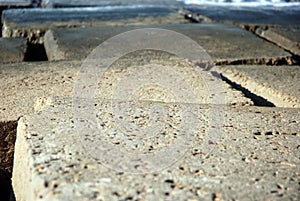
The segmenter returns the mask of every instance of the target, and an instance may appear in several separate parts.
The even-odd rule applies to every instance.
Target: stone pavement
[[[155,28],[169,29],[185,35],[189,37],[203,47],[215,62],[234,63],[258,63],[274,64],[282,62],[290,63],[291,54],[272,44],[265,41],[242,29],[230,25],[214,24],[171,24],[169,25],[156,25]],[[52,30],[46,33],[45,38],[45,43],[46,51],[50,60],[70,60],[78,58],[83,59],[95,48],[104,41],[112,36],[116,35],[123,32],[138,28],[146,28],[150,26],[127,27],[98,27],[84,28],[58,29]]]
[[[170,0],[128,0],[124,1],[114,0],[92,0],[88,1],[82,0],[42,0],[42,5],[46,7],[79,7],[100,6],[114,6],[135,5],[162,5],[170,7],[182,7],[183,3],[178,1]]]
[[[266,39],[274,43],[296,55],[299,55],[300,47],[299,48],[300,38],[299,22],[300,16],[300,8],[296,6],[288,9],[274,8],[267,8],[265,7],[252,9],[247,7],[236,7],[228,8],[220,6],[212,7],[214,6],[204,6],[200,7],[194,6],[192,7],[187,7],[188,15],[191,20],[202,21],[204,20],[207,21],[220,23],[221,22],[228,24],[234,24],[238,26],[246,29],[256,34],[261,37]]]
[[[281,47],[287,50],[296,55],[300,55],[300,26],[275,26],[277,27],[264,28],[260,28],[255,31],[255,33],[264,38],[275,43]]]
[[[221,67],[216,70],[228,79],[258,95],[267,99],[278,107],[300,107],[300,66],[280,66],[276,67],[268,66],[227,66],[225,67]],[[280,77],[280,79],[277,78]]]
[[[45,9],[14,9],[4,10],[2,16],[2,21],[3,25],[2,34],[5,37],[18,37],[26,35],[30,39],[35,38],[39,43],[43,43],[41,36],[42,37],[45,31],[58,27],[75,27],[98,26],[108,25],[109,26],[116,26],[132,24],[133,25],[168,23],[183,23],[188,21],[178,14],[178,9],[162,6],[156,6],[134,7],[129,6],[125,7],[111,7],[103,8],[99,7],[75,8],[59,8],[55,9],[51,8]]]
[[[142,164],[132,167],[125,164],[123,171],[118,170],[119,166],[113,166],[116,162],[112,152],[98,152],[85,144],[84,138],[78,132],[76,122],[85,117],[71,115],[75,105],[71,99],[54,99],[48,101],[41,112],[24,117],[19,121],[15,157],[19,159],[14,162],[13,183],[17,200],[154,200],[266,200],[299,200],[299,140],[300,130],[299,125],[300,109],[290,109],[254,107],[226,107],[214,105],[196,105],[154,103],[149,102],[139,103],[139,107],[147,111],[149,105],[154,104],[169,108],[184,107],[190,111],[198,111],[199,113],[189,114],[199,121],[194,140],[190,141],[186,134],[178,133],[178,137],[187,137],[188,146],[185,155],[175,154],[175,160],[160,169],[146,169]],[[106,140],[107,146],[116,147],[125,158],[136,151],[130,147],[130,138],[120,135],[111,138],[110,130],[118,129],[113,121],[114,117],[108,118],[109,114],[113,114],[115,108],[123,107],[121,102],[107,102],[99,100],[95,109],[97,112],[96,121],[106,121],[101,130],[101,138]],[[203,149],[201,144],[210,134],[209,129],[222,130],[214,143],[213,151]],[[171,141],[159,136],[158,143],[153,149]],[[208,116],[212,106],[216,108],[210,123]],[[138,113],[124,113],[124,118],[133,118]],[[225,122],[219,122],[218,118],[223,115],[227,116]],[[170,125],[177,118],[166,117]],[[175,124],[174,130],[180,128],[181,124]],[[157,139],[149,138],[146,143]],[[95,153],[101,156],[95,159]],[[97,142],[97,134],[93,139]],[[169,127],[166,132],[173,129]],[[204,156],[212,151],[206,158]]]
[[[300,200],[299,170],[300,160],[299,60],[299,8],[283,10],[268,8],[187,7],[178,2],[167,0],[160,1],[134,0],[119,1],[43,0],[40,8],[8,9],[2,12],[3,36],[0,40],[0,194],[1,200],[71,200],[288,200]],[[149,49],[131,52],[118,59],[107,69],[94,72],[85,67],[95,61],[101,64],[109,58],[90,55],[89,60],[84,60],[99,44],[112,37],[129,30],[148,27],[170,29],[190,37],[211,56],[211,60],[197,62],[177,57],[171,53]],[[182,45],[179,49],[188,57],[196,54],[188,46]],[[44,51],[48,54],[43,57],[36,56]],[[38,1],[23,1],[33,4],[38,5]],[[37,62],[24,62],[30,57]],[[183,44],[174,40],[169,44]]]

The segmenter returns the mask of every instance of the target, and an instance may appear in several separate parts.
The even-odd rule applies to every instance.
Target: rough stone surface
[[[55,95],[60,96],[68,96],[72,93],[73,84],[81,63],[76,61],[74,62],[32,62],[8,64],[0,64],[0,79],[2,84],[0,86],[0,95],[1,99],[0,104],[0,121],[17,120],[20,116],[34,112],[34,104],[35,98],[39,97]]]
[[[73,102],[69,100],[57,99],[52,99],[41,112],[24,117],[19,121],[15,154],[13,177],[13,185],[17,200],[124,200],[128,199],[137,200],[241,200],[247,198],[254,200],[299,200],[299,163],[299,137],[300,133],[299,126],[300,110],[296,109],[245,107],[230,107],[188,104],[187,108],[194,112],[197,107],[199,112],[193,115],[199,116],[199,128],[196,133],[196,139],[192,142],[185,155],[172,163],[164,169],[157,172],[138,174],[132,174],[108,168],[108,161],[100,162],[90,156],[91,151],[84,147],[76,131],[76,119],[82,118],[73,115]],[[104,130],[103,137],[108,138],[108,143],[113,143],[116,138],[121,137],[121,143],[112,144],[110,145],[126,148],[126,137],[118,134],[110,138],[109,128],[114,127],[113,117],[109,115],[114,107],[119,107],[123,102],[102,102],[96,106],[99,123]],[[213,141],[215,148],[206,158],[202,157],[207,153],[201,149],[201,144],[206,138],[207,130],[212,127],[221,129],[223,133],[219,140]],[[158,142],[163,145],[168,146],[167,142],[171,143],[172,134],[166,136],[158,133]],[[164,107],[172,108],[185,105],[178,103],[154,103]],[[208,121],[206,114],[213,107],[220,112],[214,113],[212,121]],[[145,102],[138,105],[143,108],[155,102]],[[226,116],[225,121],[215,121],[222,115]],[[101,124],[101,120],[105,120],[105,125]],[[105,153],[108,157],[110,152]],[[96,137],[87,136],[92,139]]]
[[[287,9],[273,7],[234,7],[226,6],[228,7],[220,6],[194,6],[190,7],[187,7],[187,9],[196,14],[205,16],[215,21],[220,22],[227,22],[239,24],[258,25],[299,25],[300,12],[300,8],[296,6],[294,7],[290,7]],[[197,16],[195,15],[195,16],[197,20]]]
[[[169,23],[181,23],[188,22],[178,12],[178,10],[161,6],[148,6],[138,7],[124,6],[122,7],[111,7],[103,8],[99,7],[77,8],[59,8],[51,9],[53,8],[39,9],[11,9],[3,11],[2,18],[3,27],[2,34],[5,37],[16,37],[26,35],[30,38],[40,38],[46,30],[52,29],[58,27],[75,27],[98,26],[108,25],[109,26],[132,25]]]
[[[0,104],[0,121],[11,120],[17,120],[21,115],[32,113],[34,110],[34,102],[37,97],[58,96],[71,96],[78,73],[82,62],[78,61],[62,61],[60,62],[30,62],[15,64],[4,64],[0,65],[0,82],[5,84],[0,85],[0,95],[1,99]],[[150,64],[158,61],[162,62],[168,56],[161,56],[161,54],[154,55],[149,53],[148,57],[153,58],[153,62],[151,59],[144,57],[136,57],[133,55],[119,59],[104,75],[103,79],[98,81],[98,82],[102,81],[98,91],[99,98],[109,98],[113,91],[112,86],[116,86],[118,81],[123,74],[126,75],[127,71],[117,70],[117,68],[123,68],[135,65],[139,65]],[[226,99],[224,103],[242,105],[251,105],[252,101],[246,98],[239,92],[232,89],[226,84],[224,82],[224,91],[226,94]],[[192,74],[194,77],[196,71],[191,70],[187,71],[184,70],[187,65],[183,63],[181,66],[183,70],[180,75],[196,88],[199,83],[204,82],[200,79],[193,81]],[[212,80],[207,80],[207,84],[222,83],[221,81],[211,75],[206,75]],[[178,60],[164,61],[166,65],[180,64]],[[201,86],[197,88],[201,91]],[[147,97],[149,98],[156,98],[155,97]]]
[[[170,24],[168,25],[157,25],[152,27],[168,29],[184,34],[192,39],[205,49],[215,62],[234,62],[267,63],[275,63],[279,59],[286,58],[291,55],[280,48],[272,44],[261,39],[246,31],[229,25],[215,24]],[[57,29],[49,31],[45,37],[45,45],[49,60],[64,59],[83,59],[95,48],[107,39],[111,37],[129,30],[140,28],[145,28],[148,26],[140,26],[128,27],[101,27],[79,28]]]
[[[300,26],[277,26],[273,27],[270,27],[266,29],[260,28],[256,29],[255,33],[264,38],[268,40],[273,42],[283,48],[293,53],[293,54],[300,55]]]
[[[300,66],[276,66],[278,67],[270,66],[225,66],[223,67],[219,67],[217,71],[230,80],[240,85],[255,94],[263,97],[279,107],[300,107]]]
[[[124,0],[120,1],[118,0],[92,0],[88,1],[82,0],[42,0],[42,5],[45,7],[78,7],[99,6],[114,6],[135,5],[162,5],[170,7],[174,6],[175,7],[182,6],[183,4],[182,2],[171,0]]]
[[[26,39],[22,38],[0,38],[0,53],[1,51],[0,58],[0,63],[19,62],[23,61],[25,54],[26,49],[27,47],[27,43]]]

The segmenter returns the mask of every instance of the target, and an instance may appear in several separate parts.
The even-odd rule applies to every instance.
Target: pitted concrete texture
[[[228,22],[237,24],[258,25],[299,25],[300,12],[300,8],[296,6],[290,7],[284,9],[279,7],[256,7],[226,6],[197,6],[187,6],[186,9],[196,14],[195,16],[197,19],[197,15],[202,15],[207,17],[217,22]]]
[[[264,38],[268,40],[273,42],[283,48],[293,53],[293,54],[300,55],[300,27],[299,25],[297,26],[282,26],[268,27],[267,29],[261,28],[255,29],[255,33]]]
[[[242,29],[228,25],[216,24],[170,24],[168,25],[156,25],[151,27],[172,30],[185,35],[191,38],[204,48],[214,61],[219,62],[224,62],[249,61],[253,63],[272,62],[277,60],[277,59],[290,57],[291,55],[280,48]],[[45,44],[47,55],[50,60],[71,59],[83,59],[96,47],[106,40],[116,35],[124,32],[130,30],[149,27],[149,26],[129,26],[125,27],[101,27],[79,28],[57,29],[47,32],[45,36]]]
[[[53,29],[59,27],[76,27],[99,26],[117,26],[132,25],[155,24],[182,23],[188,22],[182,15],[178,13],[178,9],[174,9],[163,6],[142,6],[138,7],[126,6],[120,7],[110,7],[104,8],[100,7],[74,8],[57,8],[35,9],[14,9],[4,10],[2,16],[3,29],[2,32],[3,37],[19,37],[27,34],[30,40],[37,40],[33,37],[39,38],[41,40],[46,30]],[[43,41],[37,41],[42,43]]]
[[[0,90],[1,97],[0,106],[0,121],[17,120],[20,116],[34,112],[34,102],[37,97],[58,96],[71,96],[78,73],[81,67],[82,62],[78,61],[62,61],[60,62],[30,62],[14,64],[2,64],[0,67],[0,83],[1,81]],[[120,59],[108,69],[102,77],[94,83],[97,87],[97,81],[99,85],[97,93],[99,98],[106,98],[110,99],[113,91],[113,87],[116,86],[119,78],[129,72],[121,68],[133,66],[135,70],[138,65],[142,65],[160,62],[161,64],[173,66],[176,62],[177,70],[182,67],[182,72],[178,72],[180,76],[184,79],[200,93],[202,88],[206,88],[203,84],[203,80],[199,79],[193,79],[198,67],[188,66],[185,62],[180,63],[178,59],[172,58],[168,60],[168,55],[164,56],[160,54],[154,55],[150,51],[148,57],[136,57],[132,54]],[[227,104],[242,105],[253,105],[252,101],[244,97],[242,93],[233,89],[217,78],[207,73],[205,82],[213,86],[218,85],[224,87],[224,95],[226,95],[226,100],[222,101]],[[145,91],[140,91],[145,96],[139,96],[147,99],[156,100],[160,97],[153,94],[159,94],[163,95],[163,93],[152,93],[152,97],[146,96]],[[162,71],[157,70],[156,74],[159,75]],[[201,95],[198,101],[201,101]]]
[[[34,102],[37,97],[54,95],[59,96],[70,96],[72,92],[73,84],[82,62],[75,61],[71,62],[68,61],[64,62],[32,62],[8,64],[0,64],[0,79],[2,84],[0,86],[0,94],[1,99],[0,104],[0,121],[16,120],[22,115],[34,112]]]
[[[225,66],[223,67],[219,67],[217,71],[230,80],[240,85],[255,94],[265,98],[274,104],[279,107],[300,107],[300,70],[299,66],[238,66]]]
[[[195,134],[196,138],[191,143],[184,157],[179,158],[162,170],[156,172],[140,174],[132,174],[108,168],[109,160],[100,162],[90,156],[94,147],[84,147],[84,140],[76,130],[76,122],[82,118],[73,114],[74,106],[72,99],[52,99],[44,106],[44,110],[38,113],[23,117],[19,122],[18,126],[13,175],[13,186],[17,200],[129,200],[248,200],[299,200],[299,164],[300,128],[299,130],[300,109],[245,107],[227,107],[221,106],[172,103],[139,102],[139,107],[147,109],[149,105],[156,104],[164,108],[176,108],[185,107],[198,112],[190,115],[195,115],[199,124]],[[100,101],[95,107],[97,115],[91,118],[98,119],[99,128],[103,130],[103,136],[111,146],[115,146],[121,149],[126,147],[127,135],[123,136],[121,132],[114,135],[110,134],[109,129],[116,126],[116,122],[112,121],[111,111],[122,106],[122,102],[106,102]],[[211,142],[216,146],[207,157],[202,157],[209,152],[202,150],[201,144],[206,140],[209,128],[222,130],[221,136]],[[160,145],[169,146],[172,142],[172,133],[158,133],[157,139]],[[210,121],[207,115],[213,107],[217,111]],[[166,129],[180,131],[180,125],[176,124]],[[97,136],[90,134],[85,139],[97,140]],[[107,152],[103,157],[109,158],[111,152]],[[111,144],[120,137],[120,143]],[[218,121],[221,116],[225,117],[224,121]],[[129,117],[139,115],[134,112]],[[178,118],[167,117],[174,121]],[[154,149],[158,148],[153,143]]]
[[[23,61],[25,54],[25,53],[27,46],[27,40],[23,38],[0,38],[0,53],[1,51],[0,58],[0,63],[19,62]]]
[[[123,1],[115,0],[100,0],[102,1],[96,0],[92,0],[88,1],[82,0],[42,0],[42,5],[45,7],[79,7],[100,6],[114,6],[135,5],[140,5],[138,6],[145,5],[153,5],[157,6],[158,5],[172,7],[176,7],[183,6],[183,3],[178,1],[170,0],[121,0]]]

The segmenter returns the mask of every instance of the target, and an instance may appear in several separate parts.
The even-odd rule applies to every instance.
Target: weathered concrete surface
[[[3,11],[2,18],[3,28],[2,33],[3,37],[16,37],[24,35],[28,35],[29,38],[40,38],[46,30],[52,29],[58,27],[72,27],[101,26],[106,25],[110,26],[131,25],[151,24],[170,23],[181,23],[188,22],[184,17],[179,14],[178,10],[162,6],[145,6],[141,7],[125,6],[119,7],[110,7],[102,8],[104,7],[72,8],[57,8],[53,9],[49,8],[43,9],[11,9]]]
[[[0,63],[19,62],[23,61],[25,54],[25,53],[27,46],[27,40],[23,38],[0,38],[0,53],[1,51],[0,58]]]
[[[256,28],[255,33],[264,38],[275,43],[281,47],[293,53],[293,54],[300,55],[300,27],[299,25],[297,26],[280,26],[270,27],[266,29],[262,28]]]
[[[0,65],[0,82],[4,84],[0,84],[0,121],[17,120],[20,116],[34,112],[34,102],[36,98],[48,96],[63,96],[61,97],[71,96],[77,76],[81,66],[81,61],[63,61],[61,62],[42,62],[11,64],[4,64]],[[114,86],[117,86],[118,80],[122,75],[126,75],[126,71],[117,70],[118,66],[120,68],[130,67],[132,65],[136,65],[151,64],[152,60],[140,58],[133,59],[132,57],[120,59],[104,74],[104,77],[97,81],[102,83],[97,92],[102,95],[98,98],[111,98]],[[224,91],[226,98],[225,103],[240,105],[251,105],[252,101],[246,98],[239,92],[231,89],[228,85],[224,83]],[[194,76],[196,71],[183,71],[178,73],[194,87],[199,90],[201,90],[202,83],[201,79],[195,79],[194,82],[192,76]],[[208,78],[212,78],[206,82],[214,86],[217,82],[220,86],[221,81],[209,74],[207,74]],[[177,65],[185,69],[186,65],[175,60]],[[159,55],[153,58],[153,62],[157,62]],[[166,65],[172,65],[172,60],[166,63]],[[159,76],[159,70],[157,73]]]
[[[278,60],[287,59],[289,63],[289,58],[290,54],[284,51],[280,48],[272,44],[261,39],[246,31],[229,25],[215,24],[171,24],[167,25],[156,25],[151,27],[167,29],[181,33],[189,37],[195,41],[206,50],[215,62],[229,62],[252,63],[268,63],[270,64],[278,62]],[[128,27],[100,27],[80,28],[58,29],[52,30],[46,33],[45,38],[45,43],[46,51],[50,60],[68,59],[83,59],[95,48],[107,39],[120,33],[130,30],[140,28],[145,28],[150,26],[138,26]]]
[[[199,122],[200,128],[196,133],[197,137],[191,144],[184,156],[160,171],[146,174],[132,174],[108,168],[109,161],[98,161],[92,158],[89,154],[91,150],[87,150],[76,131],[75,121],[81,118],[73,114],[73,102],[69,100],[57,99],[52,99],[44,110],[38,113],[24,117],[19,121],[14,163],[13,180],[13,186],[17,200],[124,200],[128,199],[137,200],[286,200],[299,200],[299,165],[300,127],[299,129],[300,109],[245,107],[229,107],[217,106],[212,121],[207,121],[207,113],[211,107],[206,105],[187,105],[192,112],[197,108],[199,113],[193,114],[200,117]],[[110,115],[114,107],[119,107],[122,102],[102,102],[94,108],[98,115],[94,118],[99,119],[100,128],[114,128],[115,124],[111,121],[114,117]],[[219,128],[223,131],[222,136],[215,142],[215,148],[206,159],[201,157],[207,153],[201,149],[201,143],[206,140],[208,128]],[[102,138],[108,138],[107,144],[113,143],[115,138],[121,137],[120,143],[110,144],[120,148],[125,146],[126,136],[122,137],[120,133],[111,138],[108,130],[104,130]],[[158,142],[167,146],[173,143],[167,134],[166,139],[158,133]],[[161,103],[154,103],[164,107],[173,107],[174,103],[167,104]],[[216,120],[223,115],[227,115],[224,122]],[[140,107],[147,107],[151,102],[140,103]],[[172,117],[170,123],[177,118]],[[110,152],[104,154],[109,157]],[[105,124],[100,124],[102,120]]]
[[[162,5],[172,7],[176,7],[183,6],[183,3],[178,1],[170,0],[121,0],[123,1],[117,0],[92,0],[88,1],[82,0],[42,0],[42,6],[47,7],[78,7],[99,6],[114,6],[135,5],[153,5],[157,6],[158,5]]]
[[[279,107],[300,107],[300,66],[249,66],[245,66],[230,66],[218,67],[217,71],[230,80],[238,84],[247,89],[253,93],[265,98],[274,104]]]
[[[34,112],[34,102],[36,97],[56,95],[59,96],[68,96],[71,94],[74,80],[76,79],[76,75],[79,70],[81,62],[37,62],[29,63],[31,62],[8,64],[1,64],[0,69],[0,79],[2,84],[0,86],[0,95],[1,99],[0,104],[0,121],[17,120],[20,116]]]
[[[186,9],[192,12],[192,13],[205,16],[215,21],[220,22],[229,22],[238,24],[257,25],[299,25],[300,13],[300,8],[296,6],[294,7],[290,7],[283,9],[284,8],[268,7],[234,7],[226,6],[228,7],[220,6],[188,6]],[[197,15],[193,16],[197,19]]]
[[[31,5],[31,0],[0,0],[0,6],[27,6]]]

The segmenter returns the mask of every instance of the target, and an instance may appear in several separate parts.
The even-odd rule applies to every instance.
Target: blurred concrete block
[[[268,100],[278,107],[283,107],[300,108],[300,66],[262,66],[252,65],[254,66],[245,65],[243,66],[226,66],[217,68],[219,73],[220,73],[231,81],[239,85],[255,94],[264,98]]]
[[[291,57],[291,55],[280,48],[242,29],[230,25],[214,24],[171,24],[167,25],[159,25],[151,26],[156,28],[169,29],[188,36],[202,46],[215,62],[239,62],[244,63],[248,62],[255,63],[274,63],[279,59]],[[109,38],[126,31],[139,28],[145,28],[150,26],[127,26],[125,27],[101,27],[79,28],[53,29],[45,34],[45,47],[49,60],[74,59],[83,59],[96,47]]]
[[[25,54],[25,53],[27,46],[27,40],[23,38],[0,38],[0,63],[17,62],[19,62],[23,61]]]
[[[31,3],[31,0],[0,0],[0,6],[27,6],[31,5],[32,1]]]
[[[45,7],[79,7],[100,6],[119,6],[130,5],[134,6],[134,5],[138,6],[145,5],[166,6],[171,7],[178,7],[183,6],[183,3],[175,0],[92,0],[88,1],[84,0],[43,0],[41,4]]]

